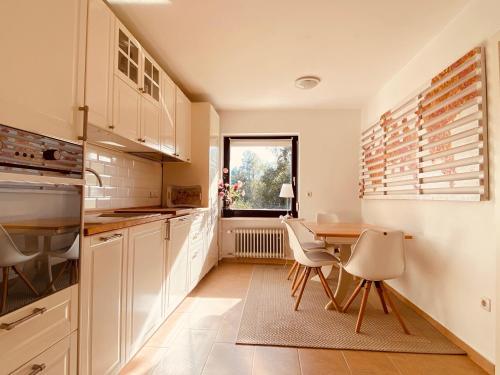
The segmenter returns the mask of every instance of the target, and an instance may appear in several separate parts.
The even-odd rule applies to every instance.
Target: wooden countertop
[[[166,220],[175,216],[171,214],[155,215],[149,215],[145,214],[144,216],[126,217],[99,218],[99,222],[96,221],[92,222],[84,222],[84,235],[89,236],[110,231],[117,230],[161,220]]]
[[[136,210],[130,209],[126,209],[106,211],[88,211],[85,213],[84,224],[84,235],[89,236],[110,231],[122,229],[151,222],[169,219],[175,217],[207,211],[207,208],[194,208],[189,210],[183,209],[179,214],[165,213],[151,213],[153,214],[144,213],[144,215],[127,217],[99,217],[98,214],[109,212],[133,212]],[[157,211],[158,208],[151,207],[151,211]],[[137,209],[137,211],[144,211],[144,209]]]

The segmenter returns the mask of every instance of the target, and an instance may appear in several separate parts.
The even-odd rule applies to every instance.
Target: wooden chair
[[[384,313],[388,314],[386,299],[389,304],[394,314],[402,327],[405,334],[410,334],[410,333],[390,297],[388,291],[384,285],[384,280],[400,277],[405,272],[404,239],[404,233],[400,231],[383,232],[374,230],[365,230],[361,235],[353,248],[351,256],[347,263],[341,266],[349,273],[362,279],[341,311],[346,312],[359,293],[364,287],[364,291],[355,329],[356,334],[360,332],[367,301],[372,284],[374,284],[376,288]]]
[[[292,296],[294,296],[300,285],[300,290],[295,304],[294,311],[298,310],[306,285],[309,279],[311,270],[314,270],[317,274],[328,298],[330,298],[337,311],[341,310],[335,299],[334,295],[329,286],[321,270],[321,267],[328,266],[338,263],[338,259],[333,255],[327,252],[326,249],[317,249],[320,251],[308,251],[303,248],[298,238],[293,229],[288,222],[285,221],[285,225],[287,229],[290,245],[295,259],[298,264],[298,269],[302,265],[304,269],[300,277],[294,286],[292,292]]]

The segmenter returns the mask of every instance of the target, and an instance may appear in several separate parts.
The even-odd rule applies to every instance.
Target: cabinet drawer
[[[12,373],[12,375],[28,375],[36,373],[37,370],[40,375],[77,375],[77,331],[66,337],[39,355],[28,362],[20,368]]]
[[[77,328],[78,294],[78,286],[74,285],[4,316],[0,318],[0,327],[4,327],[0,332],[0,362],[3,368],[12,371],[36,356],[68,335]],[[40,314],[38,309],[45,309]]]

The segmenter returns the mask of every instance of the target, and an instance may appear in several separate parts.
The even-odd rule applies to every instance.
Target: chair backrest
[[[15,265],[24,261],[26,257],[24,255],[17,247],[11,237],[2,225],[0,225],[0,267],[5,267]]]
[[[80,234],[77,234],[76,237],[71,246],[64,254],[64,258],[71,259],[78,259],[80,255]]]
[[[288,235],[289,241],[289,245],[293,253],[294,257],[296,261],[302,264],[309,264],[309,260],[305,253],[304,249],[303,249],[297,236],[295,230],[298,226],[302,226],[301,222],[296,220],[291,221],[287,219],[284,223],[286,227]]]
[[[320,212],[322,213],[317,213],[316,217],[316,221],[318,224],[322,224],[335,223],[339,222],[339,219],[337,214],[333,213],[328,213]]]
[[[385,232],[369,229],[363,232],[354,246],[349,260],[344,266],[345,270],[353,275],[372,281],[378,281],[400,277],[405,270],[404,240],[404,233],[400,231],[389,231]]]

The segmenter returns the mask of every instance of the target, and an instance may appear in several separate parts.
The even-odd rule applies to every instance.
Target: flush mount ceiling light
[[[295,86],[301,89],[311,89],[315,87],[319,84],[321,80],[319,77],[313,76],[302,76],[304,77],[300,77],[295,80]]]

